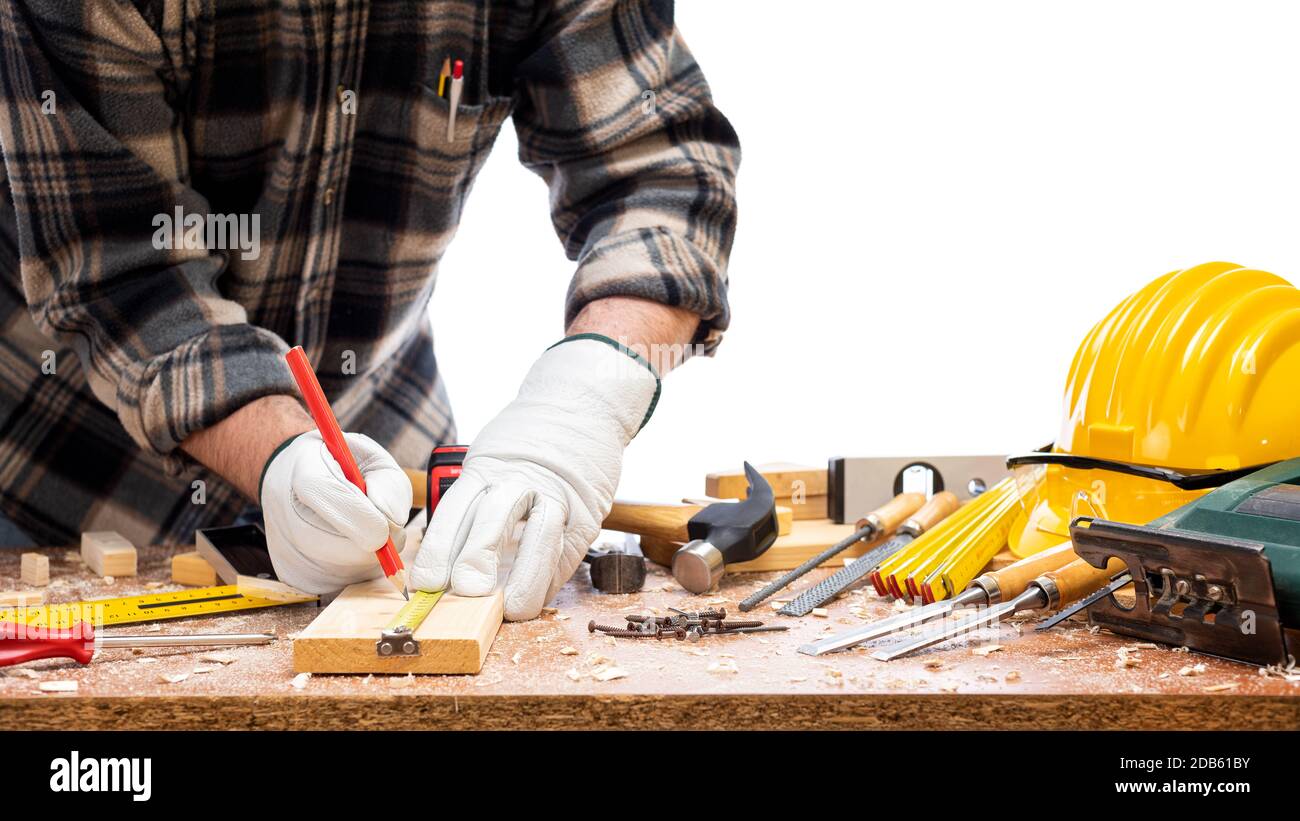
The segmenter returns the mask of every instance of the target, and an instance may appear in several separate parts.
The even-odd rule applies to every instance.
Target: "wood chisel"
[[[1117,558],[1112,558],[1103,570],[1093,566],[1083,559],[1076,559],[1058,570],[1049,571],[1033,579],[1019,596],[1007,602],[980,609],[979,613],[968,618],[961,619],[933,633],[924,635],[912,642],[874,652],[872,657],[882,661],[888,661],[934,645],[995,622],[1002,618],[1024,610],[1053,609],[1087,595],[1104,586],[1117,574],[1125,572],[1124,562]]]
[[[805,591],[776,612],[786,615],[804,616],[856,585],[882,561],[908,545],[919,536],[951,514],[961,505],[959,500],[952,492],[944,491],[935,495],[915,514],[898,527],[894,538],[865,554],[823,581]]]
[[[870,624],[799,647],[799,653],[817,656],[845,649],[895,633],[910,629],[927,621],[945,616],[961,608],[986,606],[1019,596],[1033,579],[1042,574],[1062,567],[1078,558],[1067,542],[1016,562],[1002,569],[985,573],[973,580],[965,591],[956,597],[935,603],[916,607]]]
[[[787,572],[747,598],[739,604],[739,610],[746,612],[752,610],[759,604],[825,562],[861,541],[872,541],[892,533],[909,517],[916,513],[925,504],[926,498],[922,493],[901,493],[880,508],[857,521],[857,529],[853,534],[816,555],[797,567]]]

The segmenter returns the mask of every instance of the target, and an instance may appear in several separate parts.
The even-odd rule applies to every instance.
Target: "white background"
[[[677,21],[741,140],[740,222],[730,269],[733,323],[715,360],[695,359],[668,377],[656,416],[628,449],[620,496],[666,500],[703,492],[703,473],[749,460],[824,463],[829,456],[1020,451],[1048,442],[1057,430],[1066,369],[1085,331],[1128,293],[1167,271],[1221,258],[1295,279],[1300,272],[1300,138],[1298,6],[1263,2],[925,2],[690,0],[678,3]],[[545,185],[516,163],[514,132],[507,126],[476,186],[459,236],[447,255],[431,312],[462,439],[468,441],[507,400],[536,356],[562,333],[563,297],[572,269],[549,225]]]

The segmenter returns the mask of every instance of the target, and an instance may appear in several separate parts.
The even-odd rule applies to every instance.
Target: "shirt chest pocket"
[[[475,177],[485,161],[504,121],[511,114],[513,99],[506,97],[493,97],[482,103],[451,105],[449,100],[438,95],[436,90],[422,83],[414,83],[407,104],[406,119],[407,135],[416,152],[414,206],[425,205],[429,210],[420,221],[428,229],[440,232],[453,230],[458,222],[466,197]]]

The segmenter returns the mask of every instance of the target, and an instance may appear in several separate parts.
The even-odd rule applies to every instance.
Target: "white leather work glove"
[[[620,474],[623,450],[651,414],[659,394],[659,378],[647,362],[606,337],[584,334],[567,338],[546,351],[529,371],[516,398],[484,428],[467,452],[461,473],[434,512],[410,574],[413,589],[433,591],[449,588],[456,595],[483,596],[495,590],[501,557],[520,521],[526,520],[504,589],[505,618],[514,621],[534,618],[578,567],[611,508]]]
[[[383,575],[375,553],[391,535],[401,539],[400,523],[405,522],[413,501],[410,479],[382,446],[363,434],[343,434],[368,488],[365,493],[348,481],[318,432],[311,430],[285,443],[269,460],[262,477],[260,495],[270,556],[279,580],[308,593],[321,594],[337,591],[346,585]],[[404,546],[395,540],[394,547],[400,552]]]

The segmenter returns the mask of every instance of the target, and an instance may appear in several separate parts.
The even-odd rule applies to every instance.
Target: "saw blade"
[[[1131,582],[1132,578],[1128,572],[1124,572],[1114,578],[1110,583],[1082,599],[1059,611],[1048,619],[1034,628],[1036,632],[1050,629],[1061,622],[1077,613],[1086,609],[1098,601],[1117,591]]]

